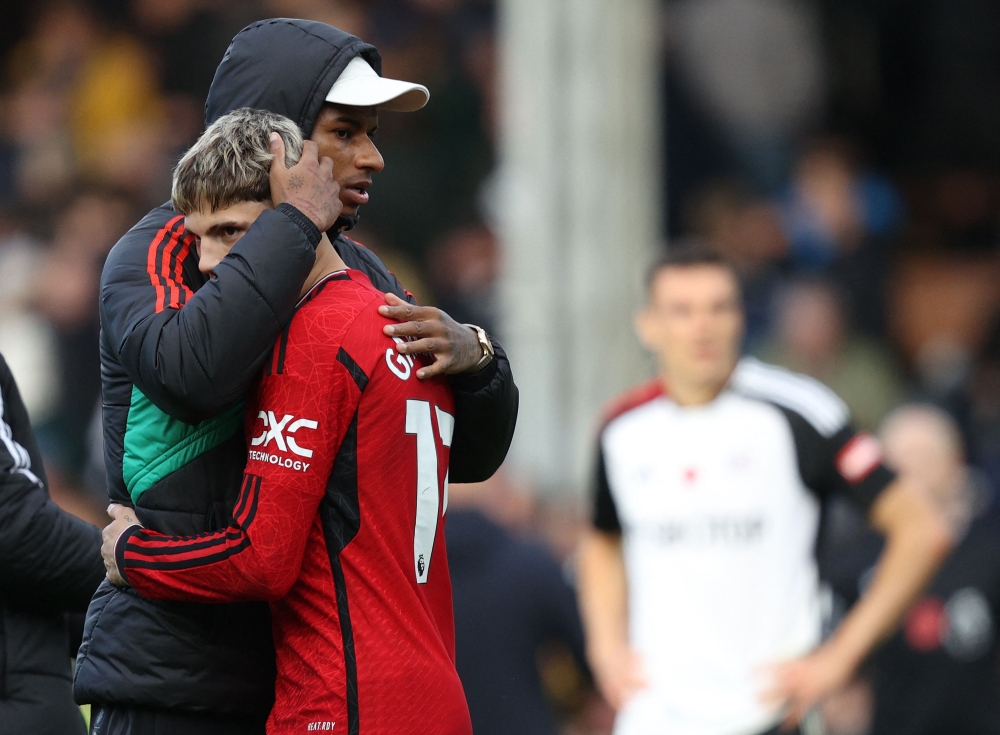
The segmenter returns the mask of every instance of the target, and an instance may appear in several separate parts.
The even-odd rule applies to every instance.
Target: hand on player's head
[[[304,214],[323,232],[331,229],[344,208],[340,198],[341,187],[334,177],[334,162],[327,156],[320,156],[316,143],[309,140],[304,141],[302,154],[297,163],[290,167],[286,166],[285,145],[280,135],[272,133],[270,140],[270,151],[274,157],[270,167],[271,200],[275,206],[285,202],[294,206]]]
[[[228,207],[248,202],[266,202],[274,208],[286,202],[298,209],[322,231],[330,229],[341,213],[340,188],[333,176],[333,162],[328,158],[319,156],[316,144],[303,139],[298,126],[289,118],[263,110],[241,108],[221,117],[212,124],[182,157],[174,171],[171,199],[175,209],[191,218],[197,213],[215,213]]]

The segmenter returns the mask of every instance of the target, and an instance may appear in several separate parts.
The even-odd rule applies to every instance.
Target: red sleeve
[[[326,487],[334,458],[362,396],[347,367],[337,359],[338,346],[327,341],[306,352],[312,358],[295,370],[264,377],[248,409],[248,460],[241,492],[228,527],[215,533],[184,537],[167,536],[134,525],[119,540],[115,551],[120,571],[138,592],[147,598],[211,602],[278,599],[287,593],[298,577],[308,536]],[[318,343],[330,338],[314,329]]]

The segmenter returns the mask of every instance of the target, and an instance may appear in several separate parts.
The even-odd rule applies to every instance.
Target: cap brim
[[[429,101],[429,91],[424,85],[374,76],[338,81],[330,91],[326,98],[327,102],[342,105],[364,107],[376,106],[386,110],[407,112],[419,110]]]

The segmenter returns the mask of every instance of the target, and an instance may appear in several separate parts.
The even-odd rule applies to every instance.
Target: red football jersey
[[[148,598],[210,602],[266,599],[271,602],[278,671],[275,705],[268,722],[268,733],[332,732],[396,735],[411,733],[471,735],[472,727],[463,689],[455,668],[452,596],[444,537],[449,453],[454,427],[453,395],[445,379],[417,380],[415,359],[396,353],[396,342],[382,333],[388,321],[376,312],[384,298],[359,271],[343,271],[326,276],[304,297],[290,323],[276,343],[272,359],[247,402],[248,459],[242,492],[227,529],[194,537],[170,537],[135,526],[127,530],[117,544],[119,567],[136,590]]]

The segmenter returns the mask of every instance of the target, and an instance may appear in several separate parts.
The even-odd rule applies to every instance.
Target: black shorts
[[[91,735],[265,735],[265,719],[247,719],[235,717],[201,715],[188,713],[125,707],[106,707],[94,705],[91,714]]]

